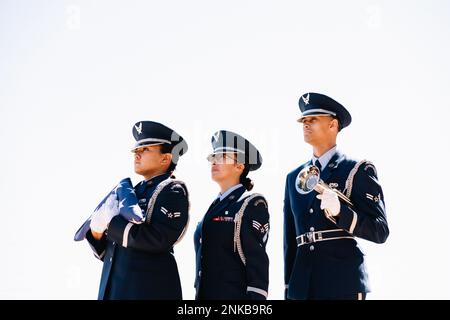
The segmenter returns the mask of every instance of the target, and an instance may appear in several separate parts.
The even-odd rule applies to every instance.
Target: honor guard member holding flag
[[[382,188],[379,183],[374,165],[367,161],[355,161],[336,149],[336,138],[339,131],[351,123],[351,115],[342,105],[326,95],[315,93],[307,93],[300,97],[299,104],[302,115],[298,121],[303,125],[304,140],[313,147],[313,158],[288,174],[286,181],[284,207],[284,247],[286,298],[291,299],[365,299],[369,286],[363,255],[354,237],[359,237],[377,243],[384,243],[389,234]],[[311,189],[321,179],[328,187]]]
[[[246,139],[235,133],[223,130],[214,134],[212,138],[213,153],[207,158],[211,164],[211,178],[220,186],[220,194],[210,206],[203,219],[198,225],[194,235],[197,267],[195,284],[196,290],[196,298],[202,300],[239,300],[243,299],[262,300],[267,298],[268,291],[269,261],[265,250],[269,231],[269,215],[267,202],[262,195],[248,193],[253,187],[253,183],[247,176],[250,171],[256,170],[262,165],[262,159],[258,150]]]
[[[90,229],[86,236],[97,257],[103,261],[103,267],[98,298],[103,299],[182,299],[181,285],[173,250],[173,246],[181,239],[187,226],[189,205],[187,188],[183,182],[173,179],[172,173],[175,169],[179,157],[187,151],[187,145],[184,139],[171,129],[159,123],[151,121],[140,121],[133,126],[133,133],[136,143],[132,151],[134,155],[134,171],[145,179],[133,188],[145,220],[139,224],[128,221],[118,214],[118,204],[108,200],[102,209],[95,212],[91,218]]]

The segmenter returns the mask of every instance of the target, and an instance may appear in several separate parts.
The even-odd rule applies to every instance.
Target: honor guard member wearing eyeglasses
[[[182,293],[179,275],[173,249],[174,245],[181,240],[187,226],[189,205],[187,188],[183,182],[173,179],[172,174],[176,167],[179,157],[187,151],[187,142],[173,130],[159,123],[151,121],[140,121],[133,126],[133,133],[136,143],[132,151],[134,155],[134,171],[145,179],[136,185],[134,189],[139,205],[144,215],[144,221],[139,224],[130,222],[119,215],[107,218],[92,216],[91,229],[86,236],[94,251],[95,255],[103,261],[103,267],[98,298],[103,299],[182,299]]]
[[[211,164],[211,177],[220,187],[220,194],[211,205],[196,229],[194,236],[197,263],[195,284],[196,290],[196,299],[203,300],[221,300],[240,299],[263,300],[267,298],[268,290],[268,273],[269,261],[265,249],[268,237],[269,227],[269,215],[267,202],[263,196],[255,193],[251,194],[247,192],[253,188],[253,183],[247,176],[250,171],[256,170],[262,165],[262,159],[258,150],[246,139],[235,133],[223,130],[214,134],[212,138],[213,153],[207,157]]]
[[[364,299],[369,289],[368,277],[364,261],[364,257],[354,237],[359,237],[377,243],[384,243],[389,234],[382,188],[379,183],[374,165],[367,161],[355,161],[336,149],[336,138],[339,131],[351,123],[351,115],[341,104],[326,95],[315,93],[306,93],[300,97],[299,104],[302,115],[298,121],[303,125],[304,141],[313,147],[313,158],[288,174],[286,181],[284,207],[284,247],[286,299]],[[305,192],[301,177],[303,172],[318,172],[322,180],[330,187],[320,194],[316,191]],[[313,184],[315,179],[309,179],[306,185],[306,189]],[[345,202],[340,198],[346,198],[350,201]]]

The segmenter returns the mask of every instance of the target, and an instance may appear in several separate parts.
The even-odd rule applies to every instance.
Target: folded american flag
[[[94,212],[98,210],[106,201],[110,196],[114,197],[118,200],[119,204],[119,214],[124,218],[132,223],[141,224],[144,220],[143,210],[139,207],[137,198],[132,184],[130,178],[125,178],[112,190],[106,196],[99,204],[94,211]],[[83,224],[78,230],[75,235],[74,238],[75,241],[80,241],[85,239],[86,235],[90,228],[91,215]]]

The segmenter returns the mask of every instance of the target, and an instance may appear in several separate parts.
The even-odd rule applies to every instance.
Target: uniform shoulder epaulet
[[[350,172],[345,184],[345,195],[349,198],[350,198],[352,191],[353,184],[354,178],[360,167],[364,166],[364,171],[366,171],[370,169],[372,169],[375,175],[377,175],[376,169],[372,162],[366,160],[362,160],[358,162],[356,162],[356,163]]]
[[[253,194],[246,191],[242,195],[237,201],[238,203],[244,201],[248,199],[247,207],[248,206],[252,200],[256,200],[252,203],[253,206],[257,206],[261,204],[265,204],[264,205],[267,209],[267,202],[263,195],[258,193],[253,193]]]
[[[168,184],[171,185],[167,188],[171,191],[182,193],[186,196],[187,196],[187,188],[184,182],[179,180],[173,180],[172,178],[172,183]]]
[[[170,178],[169,178],[159,183],[151,197],[148,204],[146,214],[146,223],[150,223],[155,204],[157,199],[160,194],[166,187],[170,187],[171,190],[178,189],[183,190],[183,191],[187,197],[187,190],[183,181]]]
[[[242,219],[245,211],[251,201],[252,200],[258,197],[262,198],[257,200],[256,200],[254,205],[257,206],[262,200],[267,208],[267,203],[263,195],[258,193],[250,194],[246,192],[239,198],[238,202],[243,201],[242,205],[238,212],[236,213],[234,221],[235,228],[234,229],[234,252],[238,251],[239,256],[244,265],[246,264],[246,259],[242,247],[240,233],[242,223]]]
[[[174,245],[181,241],[185,234],[190,220],[189,214],[190,208],[190,204],[188,196],[187,189],[184,182],[180,180],[178,180],[171,178],[169,178],[159,183],[151,197],[149,201],[146,213],[146,223],[150,223],[155,204],[159,195],[166,187],[170,187],[171,190],[179,189],[183,191],[185,195],[188,199],[188,213],[187,222],[183,230]]]

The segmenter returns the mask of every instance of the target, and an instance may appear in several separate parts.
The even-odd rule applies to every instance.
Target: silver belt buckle
[[[308,243],[313,243],[315,242],[314,233],[315,232],[307,232],[306,234],[308,241]]]
[[[316,232],[318,242],[319,241],[321,241],[323,239],[322,232],[318,231],[320,232]]]

